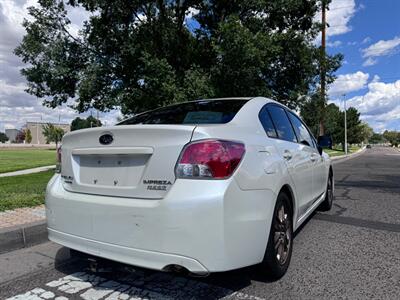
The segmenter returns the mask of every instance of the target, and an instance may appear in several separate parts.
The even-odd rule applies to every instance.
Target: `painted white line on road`
[[[58,287],[58,290],[64,292],[68,294],[75,294],[81,291],[95,286],[100,283],[105,281],[105,279],[98,276],[94,275],[87,274],[83,272],[79,272],[51,282],[45,284],[50,287]]]
[[[142,288],[136,285],[144,285],[144,281],[138,280],[133,281],[136,286],[130,285],[83,272],[77,272],[50,282],[46,284],[44,288],[38,287],[27,292],[7,299],[8,300],[45,300],[49,299],[56,300],[68,300],[69,296],[65,297],[65,294],[70,295],[73,299],[96,300],[134,300],[155,299],[172,300],[178,298],[182,299],[191,298],[196,295],[200,297],[207,297],[208,293],[214,293],[219,296],[213,297],[226,300],[230,299],[253,300],[264,300],[262,298],[201,282],[184,278],[170,276],[160,273],[156,273],[152,276],[146,278],[147,286]]]
[[[98,300],[116,291],[114,290],[119,288],[122,292],[126,290],[130,287],[127,285],[121,285],[120,283],[113,281],[107,281],[93,288],[91,288],[85,292],[81,295],[81,298],[87,300]]]

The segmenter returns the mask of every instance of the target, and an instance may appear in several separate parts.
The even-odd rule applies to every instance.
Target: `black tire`
[[[84,253],[73,249],[69,249],[70,255],[71,258],[76,259],[87,259],[88,257],[88,255]]]
[[[324,200],[320,205],[319,209],[323,211],[329,211],[332,207],[334,198],[333,191],[333,177],[331,171],[328,178],[328,179],[326,191],[326,196]]]
[[[284,193],[280,193],[278,196],[274,211],[267,247],[264,257],[262,264],[261,262],[262,273],[270,279],[275,280],[280,279],[286,272],[289,266],[292,254],[293,236],[293,226],[292,224],[293,216],[289,197]]]

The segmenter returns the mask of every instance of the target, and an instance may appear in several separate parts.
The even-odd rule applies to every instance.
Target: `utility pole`
[[[326,86],[326,70],[325,66],[326,44],[326,0],[322,0],[322,13],[321,11],[322,21],[321,47],[320,78],[321,82],[320,86],[321,90],[321,102],[320,113],[319,136],[323,136],[325,134],[324,125],[325,98]]]
[[[346,100],[345,96],[347,95],[343,94],[344,108],[344,127],[345,143],[345,152],[346,156],[348,154],[347,139],[347,115]]]

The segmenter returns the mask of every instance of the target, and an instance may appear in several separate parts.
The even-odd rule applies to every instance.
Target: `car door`
[[[311,206],[322,194],[324,190],[325,184],[321,184],[324,182],[324,166],[322,157],[318,151],[318,149],[314,139],[308,129],[298,116],[292,112],[288,111],[288,115],[300,144],[304,145],[303,146],[302,151],[305,151],[309,153],[309,157],[312,170],[312,197],[310,197],[310,201],[307,206],[307,208]]]
[[[318,155],[315,155],[315,159],[313,162],[313,183],[317,196],[319,196],[323,194],[326,190],[328,178],[328,169],[326,166],[326,161],[324,161],[324,159],[322,155],[320,155],[317,149],[317,143],[315,139],[313,139],[315,147],[316,150]]]
[[[311,152],[303,145],[298,142],[297,137],[286,113],[284,108],[278,105],[272,104],[267,105],[267,110],[274,126],[278,137],[275,144],[278,151],[284,160],[291,178],[295,186],[295,197],[296,195],[300,216],[304,213],[311,198],[313,189],[312,186],[312,166],[310,158]]]

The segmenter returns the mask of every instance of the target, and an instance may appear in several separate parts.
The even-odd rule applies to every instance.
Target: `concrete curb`
[[[44,221],[40,221],[22,225],[0,229],[0,254],[11,251],[32,246],[38,244],[48,241],[47,234],[47,225],[45,219]]]
[[[352,158],[354,158],[360,155],[366,151],[366,146],[365,146],[356,152],[351,154],[339,156],[333,157],[331,157],[332,163],[336,164],[339,163],[346,161]]]
[[[22,175],[36,173],[47,171],[51,169],[55,169],[56,167],[56,165],[51,165],[49,166],[44,166],[35,168],[27,169],[16,171],[11,172],[3,173],[0,174],[0,177],[6,177]]]

